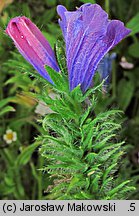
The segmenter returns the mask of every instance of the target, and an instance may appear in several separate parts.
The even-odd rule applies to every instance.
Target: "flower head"
[[[58,13],[62,19],[59,19],[59,23],[61,27],[64,37],[66,45],[66,51],[67,65],[69,76],[70,91],[80,84],[83,91],[86,91],[90,86],[94,75],[98,65],[101,60],[102,60],[106,53],[116,45],[125,37],[130,33],[130,30],[124,27],[124,25],[121,21],[117,20],[109,20],[108,15],[99,5],[95,4],[85,4],[75,11],[70,12],[63,6],[59,5],[57,8]]]
[[[17,136],[16,132],[12,131],[11,129],[7,129],[5,135],[4,133],[3,138],[7,144],[13,143],[12,142],[17,140]]]
[[[53,68],[54,70],[59,71],[59,68],[57,63],[55,57],[54,53],[50,45],[36,25],[32,23],[29,19],[23,16],[24,17],[16,17],[10,20],[10,21],[7,27],[6,32],[12,39],[14,43],[17,48],[27,61],[31,63],[38,72],[46,79],[50,82],[52,83],[53,82],[43,66],[47,65]]]

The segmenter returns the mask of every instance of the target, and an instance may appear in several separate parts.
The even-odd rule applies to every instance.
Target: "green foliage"
[[[118,103],[120,108],[125,111],[130,103],[134,93],[135,87],[132,81],[133,80],[129,80],[123,79],[118,83]]]
[[[35,149],[39,146],[40,146],[40,143],[38,142],[36,142],[31,145],[25,148],[17,158],[15,163],[17,167],[22,166],[28,163],[29,162],[32,155]]]
[[[12,97],[10,98],[11,97],[4,99],[0,101],[0,116],[1,116],[9,112],[13,112],[16,110],[11,106],[6,105],[11,101],[14,99]]]
[[[1,37],[2,41],[2,49],[0,49],[0,53],[1,57],[0,61],[1,65],[0,72],[1,76],[0,81],[0,171],[1,169],[0,178],[0,195],[1,199],[41,199],[43,186],[42,185],[42,177],[41,172],[38,172],[35,179],[35,173],[34,169],[37,171],[42,165],[42,161],[38,154],[38,147],[42,144],[38,141],[34,142],[34,138],[40,133],[44,132],[42,128],[37,124],[36,120],[37,114],[34,113],[34,110],[37,103],[31,91],[40,92],[41,87],[37,84],[37,81],[30,78],[30,74],[34,74],[33,69],[29,64],[27,64],[20,54],[14,51],[10,52],[6,52],[7,46],[14,47],[8,42],[10,41],[4,34],[4,37]],[[3,139],[4,133],[5,135],[7,129],[12,129],[17,135],[17,139],[10,144],[9,144]],[[4,17],[1,24],[6,22],[6,18],[5,20]],[[25,72],[29,70],[29,75]],[[36,158],[34,161],[34,153]],[[44,80],[43,79],[39,77],[40,80]]]
[[[135,58],[139,58],[139,53],[138,52],[139,46],[139,42],[137,42],[133,43],[133,44],[129,46],[128,51],[129,55]]]
[[[117,140],[118,134],[118,130],[122,127],[116,120],[120,111],[116,110],[107,111],[96,116],[92,114],[93,109],[95,113],[95,107],[92,105],[94,101],[93,97],[90,96],[90,100],[91,104],[86,111],[85,107],[87,102],[79,102],[75,105],[80,107],[80,111],[76,111],[76,115],[70,115],[71,112],[75,113],[74,106],[69,106],[66,100],[67,97],[62,96],[62,101],[65,100],[64,105],[66,110],[70,109],[67,114],[59,111],[59,110],[63,109],[63,104],[59,103],[60,99],[55,99],[50,107],[56,112],[46,116],[43,121],[43,127],[45,131],[50,131],[50,135],[43,136],[43,144],[41,150],[43,156],[49,163],[43,170],[48,172],[51,178],[54,178],[53,184],[51,188],[50,193],[47,198],[52,199],[123,199],[127,198],[126,192],[135,188],[130,186],[129,185],[129,181],[120,182],[116,181],[117,177],[116,173],[120,166],[121,160],[124,153],[124,147],[121,147],[124,143]],[[58,109],[57,110],[53,108],[54,104],[57,104]],[[70,96],[72,102],[73,96],[75,100],[75,93]],[[78,101],[74,100],[75,104]],[[45,101],[47,104],[47,99]]]
[[[121,19],[132,31],[127,39],[116,47],[117,57],[115,64],[113,66],[112,81],[109,93],[102,93],[102,84],[98,85],[83,95],[79,86],[70,93],[68,89],[67,72],[65,56],[65,48],[61,36],[61,31],[57,23],[58,17],[56,11],[56,6],[61,3],[69,10],[73,10],[88,1],[84,0],[77,1],[73,0],[48,0],[42,1],[28,0],[25,2],[17,0],[5,7],[0,15],[0,115],[0,195],[1,199],[97,199],[139,199],[139,190],[138,147],[139,139],[138,135],[139,127],[139,103],[138,90],[139,86],[138,49],[138,34],[139,30],[138,21],[139,4],[135,0],[99,1],[89,1],[90,3],[99,3],[109,14],[110,18]],[[61,70],[60,74],[56,73],[50,68],[46,66],[50,75],[56,84],[53,86],[49,84],[17,53],[11,41],[4,33],[7,24],[12,17],[22,15],[29,17],[40,29],[53,47],[57,37],[58,40],[55,46],[57,60]],[[42,101],[54,112],[43,117],[42,118],[34,112],[39,99]],[[8,145],[4,140],[3,136],[8,127],[17,133],[17,140]],[[120,68],[119,63],[121,56],[126,56],[129,62],[134,63],[134,69]],[[120,127],[119,108],[125,111],[126,122]],[[55,93],[56,97],[52,100],[48,93]],[[119,107],[115,111],[111,111],[113,107]],[[126,144],[120,141],[126,138]],[[39,134],[40,138],[35,141],[34,140]],[[132,186],[136,185],[136,190],[134,191]],[[127,142],[131,144],[127,149]],[[45,190],[46,197],[42,196]],[[42,121],[43,129],[40,124]],[[125,158],[126,154],[129,159]]]
[[[13,151],[12,153],[10,149],[5,149],[2,151],[1,152],[2,158],[7,161],[7,171],[4,176],[3,182],[2,182],[0,187],[1,195],[3,195],[5,197],[10,196],[11,198],[13,197],[17,199],[25,199],[29,198],[27,194],[26,195],[25,187],[23,183],[22,176],[22,170],[24,173],[25,169],[23,166],[24,166],[30,161],[31,164],[31,157],[34,151],[34,150],[41,144],[37,142],[27,147],[15,158],[15,154]],[[28,173],[27,172],[25,176],[24,174],[24,178],[26,176],[28,179],[27,175],[31,175]],[[32,187],[31,192],[33,188],[34,187]],[[27,180],[26,183],[27,185]]]
[[[134,35],[139,32],[139,22],[138,24],[139,17],[139,13],[137,13],[127,24],[126,26],[128,26],[126,27],[132,30],[130,34],[130,35]]]
[[[0,116],[1,116],[8,112],[14,112],[16,110],[11,106],[6,106],[6,108],[5,106],[1,112],[0,110]]]
[[[93,4],[97,2],[94,0],[89,0],[91,1],[85,0],[81,0],[81,2],[85,3],[89,3],[88,2]]]
[[[54,87],[53,88],[60,92],[69,92],[67,77],[62,76],[62,74],[55,71],[51,68],[48,66],[44,67],[46,68],[46,70],[50,76],[54,83]]]
[[[50,193],[46,196],[49,199],[125,199],[128,197],[127,193],[135,189],[128,180],[123,181],[119,180],[116,173],[121,168],[121,161],[125,152],[124,142],[121,142],[118,136],[121,126],[118,120],[122,112],[118,110],[111,110],[96,114],[97,103],[96,99],[98,91],[102,88],[102,84],[89,90],[84,96],[82,93],[79,86],[71,92],[67,90],[67,83],[62,73],[59,74],[48,67],[47,70],[54,83],[53,89],[58,95],[53,99],[51,99],[45,95],[42,100],[55,112],[47,115],[42,121],[43,127],[46,132],[49,131],[49,134],[40,137],[43,142],[41,149],[41,153],[45,160],[48,161],[47,165],[42,169],[48,173],[53,181],[53,183],[46,192]]]

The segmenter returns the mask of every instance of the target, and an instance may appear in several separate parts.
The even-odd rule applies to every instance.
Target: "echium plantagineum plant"
[[[117,175],[121,162],[124,163],[123,155],[125,150],[123,143],[119,140],[118,131],[121,127],[117,119],[120,110],[111,110],[100,113],[94,112],[97,105],[97,93],[102,87],[104,81],[98,86],[94,87],[92,81],[100,62],[109,51],[131,32],[129,29],[125,28],[123,23],[118,20],[109,20],[106,12],[98,4],[84,4],[75,11],[69,12],[64,6],[58,5],[57,10],[60,17],[59,22],[64,37],[65,47],[61,41],[57,41],[56,46],[56,56],[48,42],[37,27],[27,17],[18,17],[11,19],[5,32],[13,39],[15,45],[20,52],[34,67],[44,79],[45,85],[46,79],[57,96],[53,99],[44,91],[43,95],[38,96],[52,109],[53,113],[47,114],[42,121],[43,128],[48,132],[40,137],[43,143],[40,152],[46,159],[47,165],[43,168],[50,176],[52,184],[47,189],[47,199],[127,199],[129,192],[135,188],[130,185],[130,180],[120,178],[122,174]],[[101,73],[101,78],[105,79],[107,73]]]

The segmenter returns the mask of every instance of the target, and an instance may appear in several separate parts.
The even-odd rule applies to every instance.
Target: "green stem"
[[[18,200],[25,199],[25,194],[24,189],[21,182],[20,174],[20,170],[19,169],[15,169],[15,177],[16,191],[16,197]]]
[[[12,155],[8,149],[3,149],[5,150],[1,150],[1,154],[8,168],[10,167],[10,169],[13,169],[14,175],[13,174],[14,178],[14,179],[16,187],[14,191],[14,197],[17,199],[23,199],[24,197],[24,190],[21,182],[20,175],[20,171],[16,168],[14,166],[14,162],[15,162]]]
[[[110,5],[109,0],[105,0],[105,10],[109,15],[109,11]]]
[[[34,199],[35,201],[36,195],[37,182],[35,181],[32,188],[33,188],[32,191],[31,197],[33,201]]]
[[[42,198],[42,171],[39,171],[38,178],[38,200],[41,200]],[[39,154],[39,158],[38,165],[39,169],[42,168],[44,161],[42,156],[40,155]]]
[[[5,162],[6,161],[7,162],[7,166],[11,166],[15,163],[14,162],[13,158],[9,150],[7,149],[3,149],[5,150],[1,150],[1,154]]]
[[[34,178],[34,183],[32,193],[32,200],[35,200],[36,199],[36,195],[38,180],[38,174],[36,173],[36,169],[35,165],[31,162],[30,163],[32,174]]]

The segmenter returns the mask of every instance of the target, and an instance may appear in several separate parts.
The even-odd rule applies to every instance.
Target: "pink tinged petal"
[[[12,19],[11,19],[6,30],[6,33],[13,39],[14,43],[18,49],[27,61],[31,63],[38,72],[46,79],[50,82],[52,83],[52,81],[46,71],[44,67],[44,65],[48,65],[57,71],[59,71],[59,69],[55,58],[54,53],[48,42],[37,27],[27,18],[25,17],[17,17]]]

